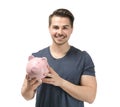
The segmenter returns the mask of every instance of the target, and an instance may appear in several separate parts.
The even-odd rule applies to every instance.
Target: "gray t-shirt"
[[[86,51],[82,51],[72,46],[71,47],[67,53],[63,58],[55,59],[50,53],[49,47],[48,47],[37,52],[32,54],[33,55],[36,57],[47,57],[49,65],[56,71],[59,75],[60,76],[66,80],[74,84],[78,85],[80,84],[80,80],[82,75],[88,75],[95,76],[94,64],[90,56]],[[59,87],[43,83],[44,84],[40,85],[37,89],[36,100],[36,107],[84,107],[84,102],[76,99],[71,96],[62,89]]]

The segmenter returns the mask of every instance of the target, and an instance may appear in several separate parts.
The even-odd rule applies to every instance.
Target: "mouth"
[[[63,35],[56,35],[55,37],[59,40],[61,40],[65,38],[67,38]]]

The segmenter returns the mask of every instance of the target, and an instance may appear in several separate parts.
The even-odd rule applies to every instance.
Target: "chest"
[[[67,80],[75,84],[79,84],[80,83],[80,79],[83,71],[83,62],[81,60],[77,60],[68,58],[69,59],[54,60],[54,61],[52,60],[48,60],[50,65],[60,76],[66,80]]]

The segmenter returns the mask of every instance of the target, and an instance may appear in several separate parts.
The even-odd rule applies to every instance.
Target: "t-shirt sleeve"
[[[91,57],[86,51],[83,51],[84,57],[84,64],[83,75],[88,75],[95,76],[95,66]]]

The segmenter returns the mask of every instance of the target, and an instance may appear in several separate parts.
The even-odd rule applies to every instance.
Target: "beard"
[[[61,46],[67,43],[67,41],[61,42],[57,42],[57,41],[53,39],[53,41],[56,45]]]

